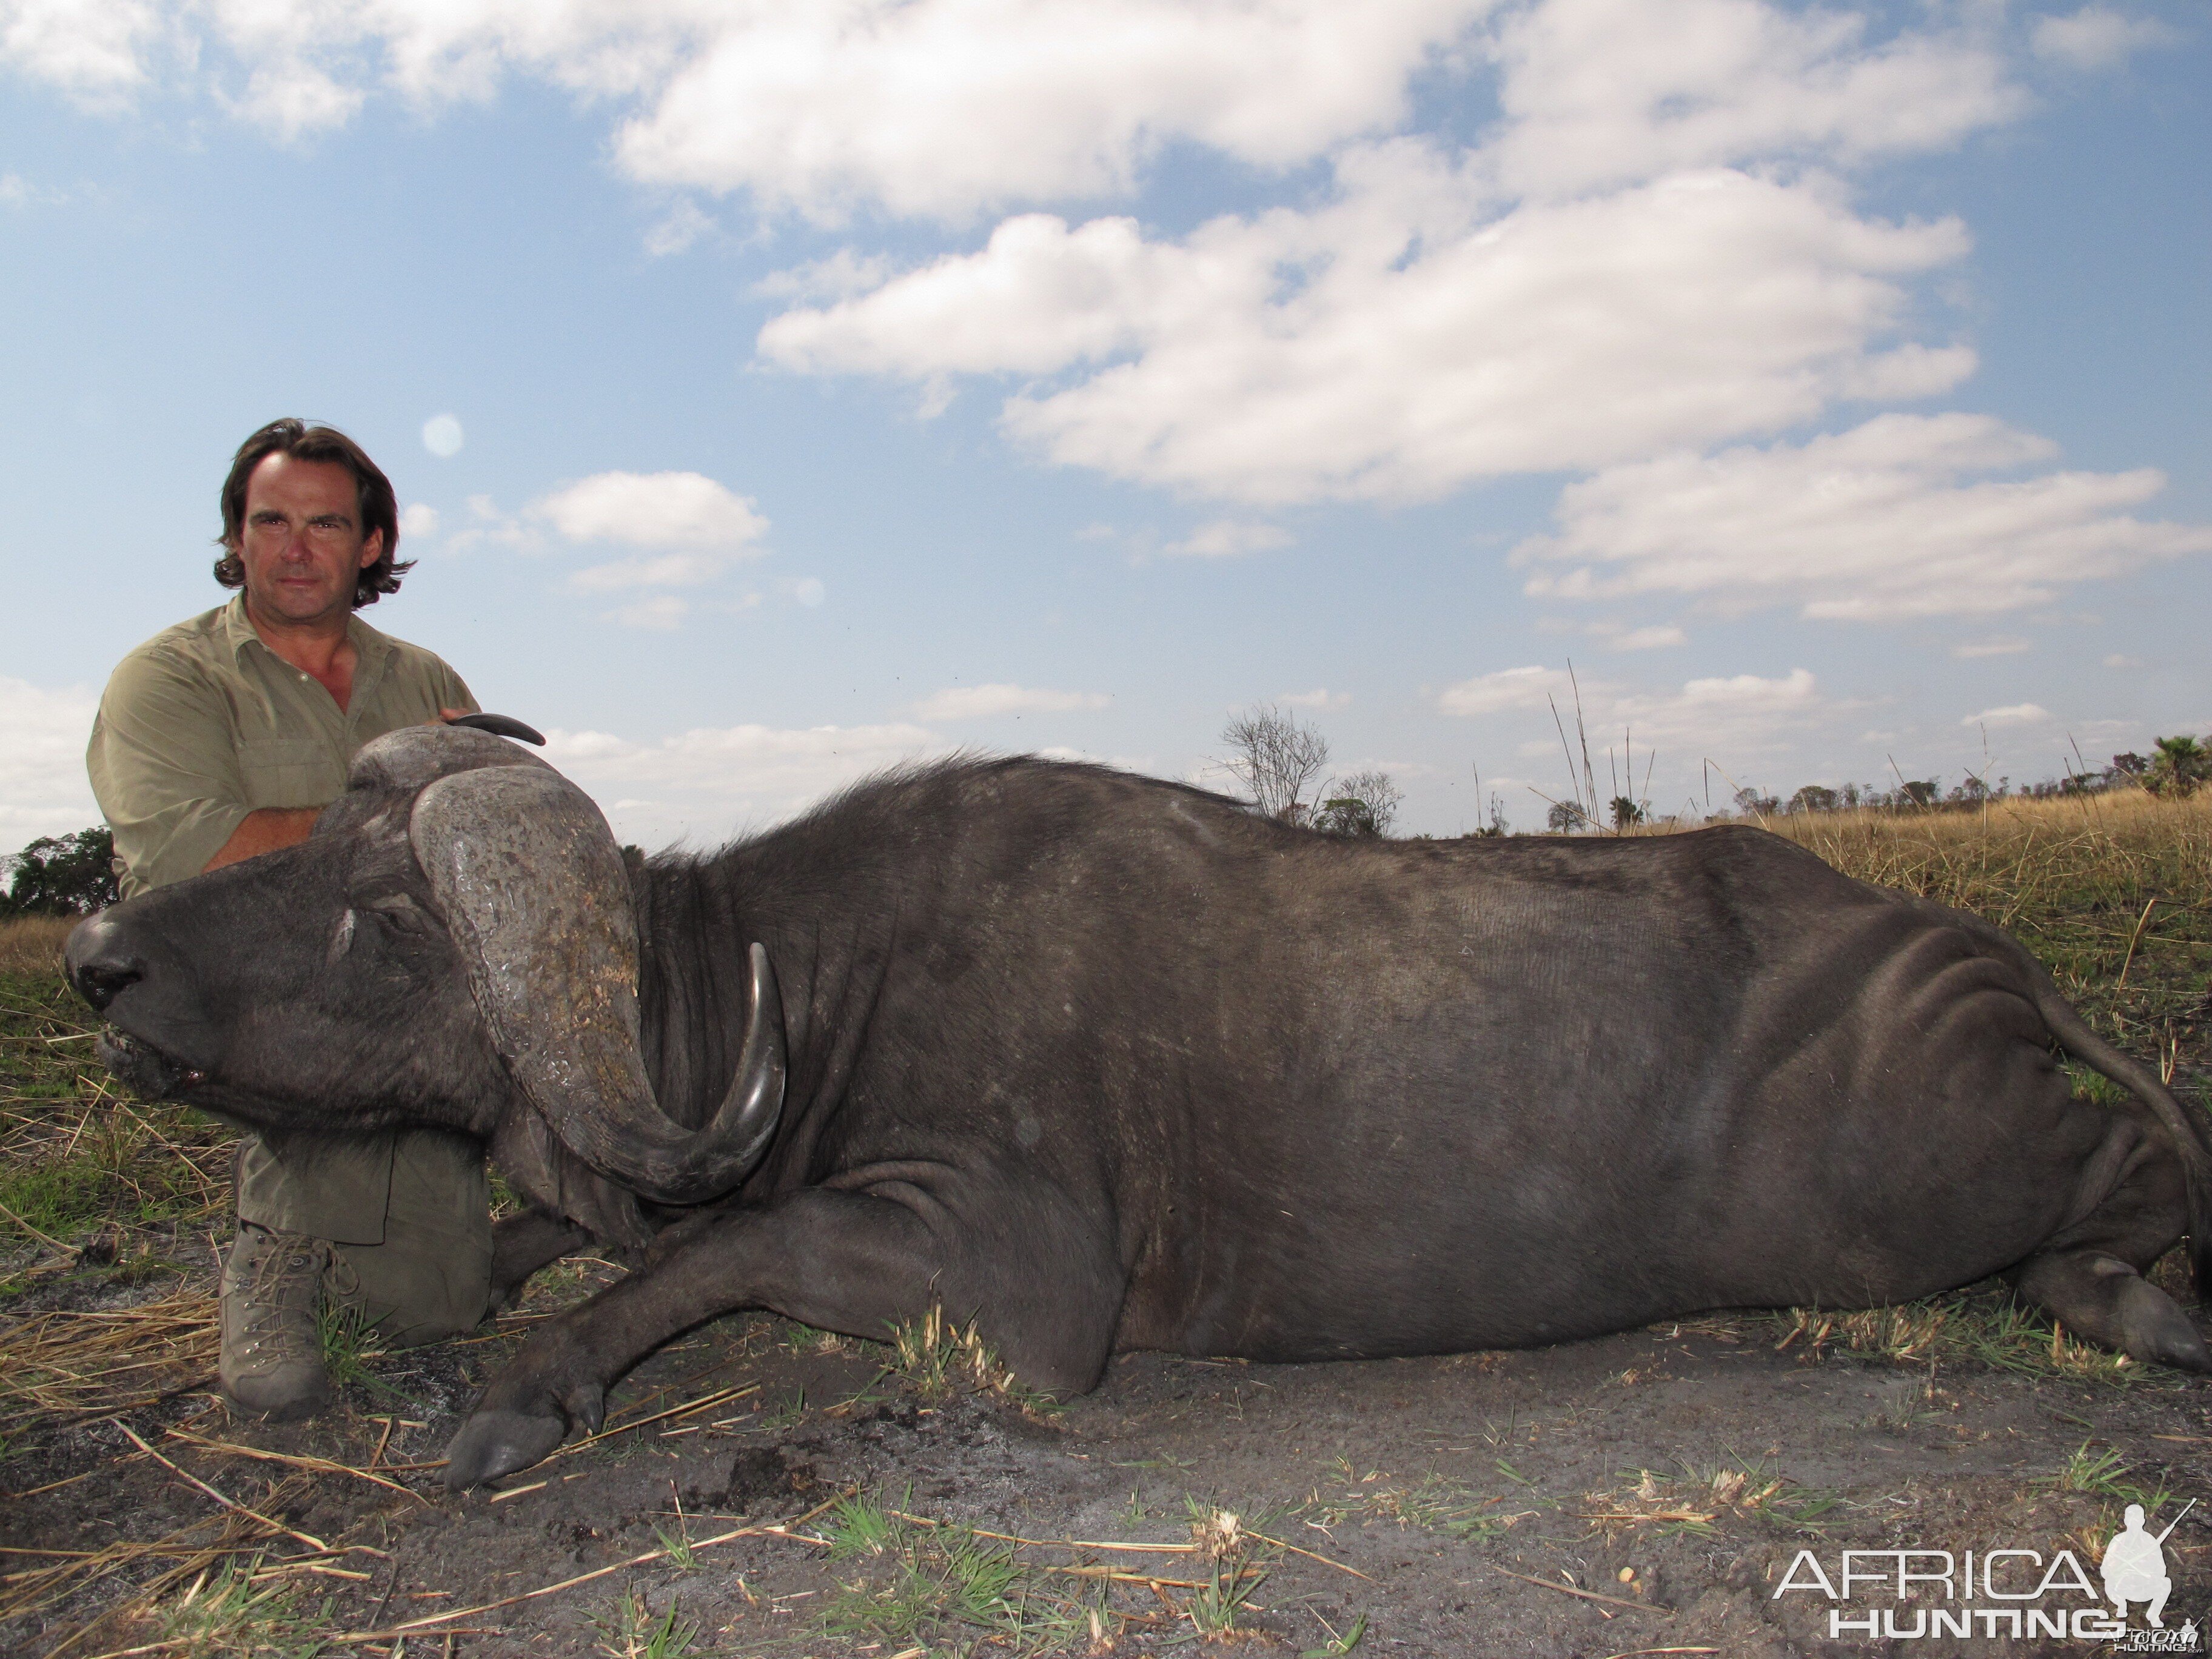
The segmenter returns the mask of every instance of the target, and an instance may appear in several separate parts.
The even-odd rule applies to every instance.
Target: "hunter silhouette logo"
[[[2163,1618],[2172,1588],[2163,1551],[2166,1540],[2197,1504],[2192,1498],[2160,1533],[2148,1530],[2143,1504],[2127,1505],[2123,1528],[2111,1537],[2101,1554],[2102,1595],[2075,1550],[2063,1547],[2049,1557],[2033,1548],[1976,1547],[1962,1553],[1928,1548],[1844,1549],[1832,1571],[1810,1549],[1800,1549],[1771,1594],[1776,1601],[1796,1593],[1826,1600],[1830,1640],[1857,1637],[1907,1641],[1936,1637],[2024,1639],[2042,1637],[2111,1643],[2114,1652],[2201,1652],[2201,1634],[2194,1619],[2169,1629]],[[2130,1626],[2130,1607],[2140,1607],[2145,1623]]]
[[[2147,1601],[2146,1618],[2151,1628],[2164,1629],[2162,1613],[2172,1586],[2164,1565],[2162,1544],[2197,1501],[2192,1499],[2165,1529],[2154,1537],[2144,1528],[2145,1511],[2140,1504],[2129,1504],[2124,1513],[2124,1527],[2108,1542],[2100,1568],[2105,1590],[2121,1620],[2127,1620],[2130,1601]]]

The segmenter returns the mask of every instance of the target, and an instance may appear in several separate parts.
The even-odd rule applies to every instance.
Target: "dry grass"
[[[0,1320],[0,1419],[12,1437],[52,1423],[105,1416],[160,1402],[179,1393],[213,1382],[217,1346],[215,1298],[200,1290],[180,1290],[160,1300],[129,1308],[83,1311],[60,1310]]]
[[[95,1021],[54,973],[0,975],[0,1249],[25,1242],[72,1247],[105,1234],[108,1261],[126,1255],[131,1231],[153,1224],[189,1223],[218,1217],[228,1206],[228,1133],[199,1115],[179,1108],[128,1101],[116,1095],[94,1052]],[[139,1262],[121,1261],[118,1271],[145,1267],[143,1252]]]
[[[58,975],[61,970],[63,946],[77,918],[33,916],[0,920],[0,975]]]
[[[2038,1310],[2024,1306],[1999,1287],[1978,1287],[1913,1304],[1850,1311],[1796,1307],[1771,1316],[1776,1349],[1817,1360],[1834,1350],[1915,1370],[1961,1364],[2034,1376],[2056,1376],[2089,1384],[2124,1385],[2178,1376],[2082,1341]]]

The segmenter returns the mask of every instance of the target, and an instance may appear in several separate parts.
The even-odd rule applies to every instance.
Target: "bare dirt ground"
[[[974,1382],[952,1343],[908,1356],[754,1315],[725,1319],[653,1357],[614,1397],[611,1432],[484,1492],[447,1495],[434,1465],[472,1393],[530,1322],[612,1270],[571,1265],[543,1278],[523,1312],[468,1343],[361,1359],[343,1409],[303,1425],[240,1421],[208,1392],[204,1337],[161,1346],[163,1310],[184,1316],[212,1287],[205,1273],[118,1285],[112,1268],[53,1256],[27,1297],[75,1340],[115,1321],[154,1366],[139,1386],[168,1396],[122,1410],[25,1416],[3,1467],[0,1651],[76,1659],[117,1652],[869,1656],[1050,1651],[1134,1655],[1208,1640],[1258,1653],[1582,1656],[1994,1651],[1986,1638],[1831,1642],[1826,1597],[1776,1589],[1807,1547],[1833,1578],[1843,1549],[2072,1549],[2089,1576],[2126,1500],[2146,1499],[2160,1528],[2195,1496],[2212,1500],[2212,1387],[2093,1355],[2006,1312],[2000,1292],[1851,1320],[1751,1314],[1701,1319],[1556,1348],[1411,1360],[1271,1367],[1127,1355],[1095,1394],[1043,1413]],[[2212,1610],[2212,1501],[2167,1539],[2171,1627]],[[1847,1613],[1926,1607],[1860,1585]],[[2099,1643],[2004,1642],[2004,1651],[2082,1652]]]

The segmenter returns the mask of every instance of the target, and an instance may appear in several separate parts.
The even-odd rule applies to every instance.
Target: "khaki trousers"
[[[492,1252],[488,1184],[483,1153],[475,1142],[435,1131],[413,1131],[356,1140],[269,1139],[249,1133],[239,1144],[236,1168],[237,1209],[241,1222],[330,1241],[359,1279],[365,1316],[387,1343],[402,1347],[441,1340],[475,1328],[489,1308]]]

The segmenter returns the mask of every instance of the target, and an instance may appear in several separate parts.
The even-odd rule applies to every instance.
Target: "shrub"
[[[62,836],[38,838],[6,862],[13,866],[6,893],[0,896],[0,917],[85,915],[114,902],[118,896],[112,866],[113,850],[112,832],[104,825]]]

